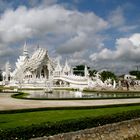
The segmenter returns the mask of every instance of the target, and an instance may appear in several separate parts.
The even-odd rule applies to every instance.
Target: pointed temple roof
[[[63,69],[64,72],[69,72],[70,70],[70,68],[68,64],[67,59],[66,59],[64,68]]]
[[[27,69],[27,68],[32,71],[33,71],[43,65],[48,63],[49,59],[48,52],[47,50],[42,48],[38,48],[35,52],[30,59],[29,58],[27,63],[26,63],[24,68]]]
[[[62,68],[60,64],[60,59],[58,57],[57,62],[57,66],[55,67],[55,71],[62,71]]]

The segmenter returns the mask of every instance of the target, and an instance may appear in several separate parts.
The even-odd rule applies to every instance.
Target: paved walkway
[[[140,103],[140,98],[130,99],[114,99],[98,100],[60,100],[62,101],[54,100],[31,100],[15,99],[10,97],[11,95],[11,93],[0,93],[0,110],[9,110],[16,109],[31,108],[35,108],[52,107],[58,107],[79,106],[91,106],[108,105],[119,104],[136,103]]]

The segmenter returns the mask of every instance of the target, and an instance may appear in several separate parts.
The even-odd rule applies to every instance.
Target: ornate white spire
[[[84,75],[85,77],[89,76],[89,74],[87,66],[85,64]]]
[[[23,55],[27,57],[28,57],[28,53],[27,46],[26,40],[24,46],[23,51]]]
[[[60,60],[61,59],[57,58],[57,65],[55,69],[55,71],[62,71],[62,68],[60,64]]]
[[[5,65],[6,78],[6,82],[7,81],[9,80],[10,72],[11,69],[9,61],[7,61]]]
[[[68,64],[67,60],[66,58],[64,69],[63,67],[63,72],[70,72],[70,68]]]

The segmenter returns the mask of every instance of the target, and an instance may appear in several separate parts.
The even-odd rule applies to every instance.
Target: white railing
[[[54,78],[52,79],[56,80],[60,80],[68,82],[74,84],[79,84],[84,85],[82,84],[86,85],[85,84],[87,85],[88,81],[88,79],[84,77],[82,77],[71,75],[72,76],[68,75],[70,76],[63,75],[59,75],[61,76],[54,76]]]

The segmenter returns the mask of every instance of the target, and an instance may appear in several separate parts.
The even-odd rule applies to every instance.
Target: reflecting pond
[[[62,90],[55,90],[51,93],[45,93],[45,91],[43,90],[31,90],[25,91],[25,90],[22,92],[26,92],[30,94],[31,95],[26,96],[29,98],[46,98],[51,99],[51,98],[53,99],[58,98],[56,99],[67,98],[98,98],[96,99],[105,98],[124,98],[122,97],[126,98],[135,97],[140,97],[140,93],[125,93],[127,92],[123,93],[105,93],[95,92],[91,93],[90,91],[90,93],[86,93],[78,91],[74,91]]]

